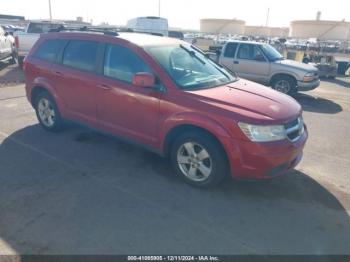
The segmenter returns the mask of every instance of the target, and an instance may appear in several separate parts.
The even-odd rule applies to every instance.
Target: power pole
[[[49,4],[49,10],[50,20],[52,20],[52,15],[51,4],[51,0],[48,0]]]
[[[269,19],[270,8],[268,8],[267,13],[266,19],[266,23],[265,25],[267,28]]]
[[[158,15],[160,18],[161,14],[161,0],[158,0]]]

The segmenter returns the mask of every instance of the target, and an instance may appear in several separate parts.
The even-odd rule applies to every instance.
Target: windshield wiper
[[[181,48],[191,55],[192,56],[194,57],[204,65],[207,63],[204,61],[195,54],[195,52],[187,48],[181,44],[180,43],[180,48]]]

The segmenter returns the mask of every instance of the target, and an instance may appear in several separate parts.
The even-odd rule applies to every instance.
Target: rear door
[[[228,42],[225,46],[225,50],[224,48],[222,55],[221,53],[220,64],[222,65],[233,71],[234,71],[234,60],[238,45],[238,43],[230,42]]]
[[[258,45],[241,43],[238,48],[236,56],[233,63],[234,64],[233,69],[240,77],[248,79],[254,81],[263,83],[267,83],[270,69],[270,63],[261,50]]]
[[[99,49],[101,45],[96,41],[78,40],[70,40],[63,51],[61,63],[52,65],[51,70],[54,77],[54,84],[57,92],[63,100],[65,104],[67,112],[67,117],[74,120],[94,126],[97,122],[96,115],[96,78],[97,60]]]

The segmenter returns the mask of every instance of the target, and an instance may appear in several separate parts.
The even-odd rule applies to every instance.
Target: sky
[[[317,11],[323,12],[321,18],[327,20],[340,20],[344,19],[350,22],[350,0],[344,0],[258,0],[160,0],[160,4],[161,16],[167,18],[171,27],[176,27],[186,29],[199,29],[201,18],[234,18],[246,21],[246,25],[254,25],[258,26],[265,25],[268,7],[270,12],[268,23],[269,26],[288,27],[291,20],[308,19],[315,19]],[[83,17],[85,21],[93,20],[93,24],[98,24],[104,22],[114,25],[125,25],[127,20],[139,16],[158,16],[158,6],[159,0],[51,0],[53,19],[75,19],[79,16]],[[0,0],[0,14],[19,15],[25,16],[28,19],[45,19],[49,18],[48,0]]]

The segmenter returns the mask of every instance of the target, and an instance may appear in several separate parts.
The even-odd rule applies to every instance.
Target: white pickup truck
[[[225,44],[221,51],[217,55],[209,56],[214,60],[223,66],[238,74],[240,77],[267,85],[280,92],[292,95],[300,91],[306,91],[314,89],[320,85],[319,72],[317,68],[311,65],[298,62],[286,59],[275,49],[270,44],[242,41],[230,41]]]
[[[26,28],[27,29],[23,32],[16,32],[15,35],[15,41],[16,49],[18,57],[18,63],[20,67],[22,67],[24,58],[29,52],[32,47],[39,38],[40,34],[49,32],[52,29],[59,28],[57,27],[61,26],[65,24],[63,22],[47,21],[41,20],[39,21],[31,21]]]
[[[14,50],[14,42],[13,38],[9,33],[5,31],[3,26],[0,26],[0,62],[11,61],[9,62],[14,63],[16,62],[16,58]]]

